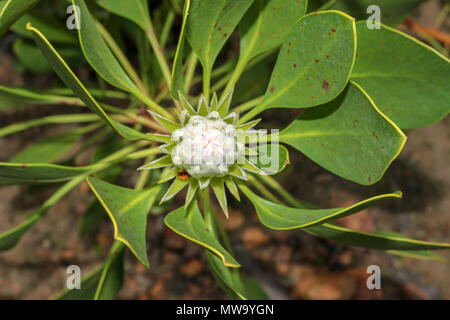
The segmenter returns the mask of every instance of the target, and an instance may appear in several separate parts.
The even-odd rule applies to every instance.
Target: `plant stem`
[[[231,90],[231,88],[235,86],[240,77],[244,71],[247,65],[247,63],[246,59],[239,59],[237,64],[230,78],[229,79],[227,84],[222,94],[221,99],[223,99],[224,95]]]
[[[175,18],[175,14],[173,11],[169,11],[162,29],[161,35],[160,42],[162,48],[165,48],[168,38],[169,33],[173,24],[174,18]]]
[[[189,95],[189,90],[191,86],[192,82],[195,72],[196,67],[198,62],[198,58],[194,51],[192,51],[187,59],[186,66],[187,64],[185,79],[185,86],[184,88],[187,95]]]
[[[241,113],[246,111],[252,108],[258,104],[262,100],[264,96],[261,96],[256,98],[242,104],[236,107],[231,110],[232,112]]]
[[[100,32],[105,40],[112,51],[132,80],[144,94],[148,94],[147,90],[142,81],[122,50],[115,40],[99,21],[96,21],[97,28]]]
[[[94,114],[71,114],[67,115],[61,115],[49,116],[20,123],[14,124],[4,127],[0,129],[0,137],[3,137],[7,135],[28,129],[34,127],[42,125],[55,124],[79,123],[84,122],[95,122],[99,120],[98,115]]]
[[[337,1],[338,0],[331,0],[329,1],[320,7],[317,11],[326,10],[327,10],[333,6]]]
[[[211,79],[210,76],[210,72],[204,68],[203,69],[203,94],[206,99],[207,104],[209,104],[210,87],[210,83]]]
[[[148,29],[144,30],[151,45],[153,49],[155,55],[159,64],[164,77],[167,84],[168,88],[170,88],[171,82],[171,73],[167,62],[165,58],[164,50],[161,47],[154,30],[151,20],[149,18],[149,22]]]
[[[210,198],[209,187],[199,191],[200,198],[203,205],[203,213],[206,225],[212,233],[213,235],[217,237],[217,232],[216,227],[214,223],[214,219],[212,216],[211,203]]]

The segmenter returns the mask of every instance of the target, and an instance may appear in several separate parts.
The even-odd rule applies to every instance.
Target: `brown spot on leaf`
[[[315,63],[319,63],[321,61],[319,59],[315,59]]]
[[[336,31],[336,29],[334,27],[330,30],[333,30],[331,31],[335,33]]]
[[[293,64],[293,67],[296,68],[298,66],[295,64]]]
[[[274,92],[275,88],[273,86],[270,88],[270,92]]]
[[[324,80],[322,84],[322,88],[327,91],[328,91],[329,87],[329,84],[327,80]]]

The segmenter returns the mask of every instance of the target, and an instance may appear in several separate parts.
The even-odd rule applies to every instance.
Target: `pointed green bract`
[[[179,99],[181,102],[183,106],[183,108],[187,111],[190,116],[196,115],[197,113],[195,109],[193,108],[189,102],[184,96],[181,92],[182,91],[178,91]]]
[[[181,127],[180,123],[175,122],[164,117],[156,113],[149,110],[148,109],[149,114],[160,124],[165,128],[171,133],[176,130],[181,128]]]
[[[189,184],[189,188],[187,193],[184,207],[185,209],[188,208],[188,207],[194,198],[194,197],[196,194],[198,187],[198,181],[195,179],[191,179],[190,183]]]
[[[450,61],[433,49],[413,38],[394,29],[384,26],[379,30],[368,30],[365,20],[357,23],[358,39],[358,57],[351,78],[363,88],[370,96],[378,107],[401,128],[407,129],[429,125],[442,119],[450,112]]]
[[[216,92],[214,92],[211,101],[210,107],[210,111],[217,111],[218,107],[219,107],[219,103],[218,98]]]
[[[221,100],[216,108],[222,118],[226,119],[227,115],[229,115],[229,110],[233,94],[234,89],[231,89],[230,91],[226,93],[225,97]]]
[[[241,121],[246,121],[258,113],[271,108],[310,108],[330,101],[340,94],[347,84],[354,64],[356,52],[356,31],[354,19],[342,13],[335,11],[322,11],[315,14],[309,14],[300,19],[294,26],[291,32],[283,43],[264,99],[257,107],[243,117]]]
[[[226,217],[228,218],[229,216],[227,205],[227,197],[226,199],[224,180],[223,178],[213,178],[211,181],[211,186],[215,194],[220,206],[224,212]]]
[[[165,168],[169,170],[162,172],[160,180],[159,179],[158,183],[163,183],[171,180],[176,177],[179,171],[179,169],[175,167],[171,167],[173,168]]]
[[[202,95],[199,101],[199,103],[197,109],[197,114],[201,116],[206,116],[209,112],[209,107],[206,100],[204,96]]]
[[[247,180],[247,176],[244,170],[238,165],[234,165],[229,168],[229,175],[235,177],[239,179],[246,180]]]
[[[255,174],[263,175],[266,174],[253,163],[251,162],[247,159],[245,159],[245,163],[241,164],[238,165],[244,170]]]
[[[140,191],[119,187],[91,177],[87,180],[91,188],[103,206],[113,222],[114,228],[114,238],[124,243],[147,268],[149,267],[146,249],[146,233],[147,215],[155,201],[161,187],[159,186]]]
[[[183,189],[184,189],[189,182],[178,178],[176,178],[170,186],[167,191],[164,195],[160,202],[160,204],[169,200],[172,198]]]
[[[353,205],[346,208],[322,209],[303,209],[287,207],[267,200],[256,195],[243,185],[238,185],[244,193],[253,203],[260,221],[269,228],[277,230],[287,230],[308,227],[321,224],[357,213],[383,200],[399,198],[403,197],[400,192],[373,197]]]
[[[228,175],[229,176],[224,177],[224,180],[225,184],[232,195],[239,201],[240,201],[240,197],[238,189],[232,177]]]
[[[370,185],[380,180],[391,163],[398,156],[406,141],[406,137],[401,130],[378,109],[363,90],[355,84],[349,84],[348,88],[336,99],[326,105],[307,110],[289,126],[280,133],[279,137],[280,141],[289,145],[300,151],[317,163],[332,172],[346,179],[365,185]]]
[[[206,188],[210,185],[211,179],[212,178],[199,178],[198,180],[199,182],[199,186],[201,190],[202,188],[202,190]]]
[[[165,224],[171,229],[177,233],[198,244],[203,246],[219,257],[224,265],[235,268],[240,267],[239,263],[224,249],[208,228],[202,216],[196,203],[193,203],[186,212],[182,207],[166,215],[165,220]]]
[[[173,165],[170,155],[166,155],[157,159],[156,159],[148,164],[142,166],[137,170],[143,170],[161,168],[171,166]]]
[[[259,119],[253,120],[249,122],[241,124],[236,128],[239,130],[245,131],[250,130],[256,126],[262,119],[260,117]]]

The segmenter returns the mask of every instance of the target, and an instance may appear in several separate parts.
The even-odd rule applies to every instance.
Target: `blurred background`
[[[270,297],[274,299],[450,299],[450,268],[447,262],[428,260],[416,260],[387,253],[344,246],[310,236],[301,231],[271,231],[260,224],[250,203],[243,200],[241,204],[231,203],[229,220],[222,219],[235,247],[237,260],[243,265],[244,271],[262,283]],[[363,187],[336,177],[297,152],[291,150],[291,166],[278,177],[283,185],[298,198],[325,207],[343,207],[375,195],[400,190],[405,194],[403,199],[385,203],[339,221],[341,225],[361,231],[389,230],[402,233],[409,237],[429,241],[450,242],[450,120],[447,116],[443,121],[428,127],[406,131],[409,138],[405,148],[380,182],[370,187]],[[67,266],[73,264],[80,265],[83,276],[102,263],[112,243],[113,227],[105,214],[97,230],[84,230],[81,237],[79,221],[94,197],[86,184],[82,184],[54,206],[26,235],[14,249],[0,253],[0,299],[48,299],[65,288]],[[149,217],[148,240],[150,270],[146,270],[128,251],[126,260],[125,281],[119,299],[227,299],[208,270],[203,249],[179,236],[164,226],[162,213],[157,210]],[[430,0],[423,4],[398,28],[447,52],[450,47],[450,18],[442,19],[444,10],[449,11],[448,1]],[[0,86],[27,86],[44,88],[55,81],[55,75],[26,65],[26,59],[17,55],[16,35],[11,32],[0,38]],[[0,233],[24,221],[28,213],[38,208],[52,192],[51,188],[33,188],[21,186],[0,186]],[[35,128],[0,139],[0,161],[6,161],[32,142],[62,131],[59,125]],[[59,106],[27,107],[0,111],[0,128],[15,122],[63,112]],[[382,274],[381,290],[368,290],[366,286],[366,268],[371,264],[380,265]],[[262,115],[273,126],[284,127],[298,112],[286,110],[285,112],[267,112]],[[135,166],[129,164],[122,173],[117,184],[130,187],[136,177]],[[225,57],[237,55],[239,47],[238,35],[234,34],[227,45]],[[85,82],[93,78],[90,69],[81,61],[77,73]],[[90,162],[86,155],[76,159],[78,166]],[[441,257],[450,260],[450,252],[440,251]],[[184,203],[182,193],[175,202]],[[173,32],[171,41],[176,42],[177,33]]]

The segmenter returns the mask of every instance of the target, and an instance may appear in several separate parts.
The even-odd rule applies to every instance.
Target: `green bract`
[[[257,283],[242,272],[219,216],[221,212],[211,203],[213,192],[224,215],[229,216],[228,192],[239,201],[244,195],[254,207],[254,213],[265,227],[276,230],[301,229],[310,234],[347,245],[380,250],[403,256],[424,259],[443,259],[429,250],[450,248],[450,244],[410,239],[393,232],[361,232],[336,225],[334,220],[355,214],[382,201],[402,198],[402,193],[394,190],[341,208],[320,208],[294,198],[273,176],[288,173],[295,182],[297,173],[290,167],[289,150],[302,153],[316,163],[343,179],[368,186],[381,180],[406,143],[407,138],[403,130],[433,124],[448,115],[450,108],[450,64],[447,57],[415,39],[391,27],[404,19],[422,0],[387,1],[383,0],[332,1],[304,0],[209,0],[161,1],[159,6],[145,0],[124,0],[70,1],[74,9],[69,19],[74,30],[70,31],[56,17],[70,12],[62,0],[55,8],[41,6],[37,0],[9,0],[0,2],[0,35],[10,31],[18,35],[12,50],[20,67],[34,73],[54,72],[65,86],[42,89],[0,87],[0,112],[26,106],[65,105],[69,112],[11,124],[0,129],[1,138],[38,126],[58,124],[62,131],[33,143],[0,164],[0,185],[25,185],[54,184],[57,188],[51,197],[21,224],[0,234],[0,250],[12,249],[52,205],[85,180],[96,197],[88,204],[80,225],[80,235],[95,231],[106,212],[111,221],[115,240],[104,263],[85,277],[80,291],[64,290],[57,299],[116,299],[123,283],[124,253],[128,249],[149,269],[146,228],[150,213],[166,213],[164,221],[168,228],[204,248],[213,274],[227,294],[233,299],[264,299],[268,297]],[[365,7],[373,3],[392,14],[377,30],[367,28]],[[80,80],[78,67],[91,68],[98,76],[85,84]],[[270,117],[278,113],[285,117],[280,128],[274,128]],[[123,173],[125,168],[140,175],[136,180]],[[91,163],[74,165],[80,154]],[[172,36],[174,21],[179,21],[176,34]],[[78,124],[67,129],[64,124]]]

